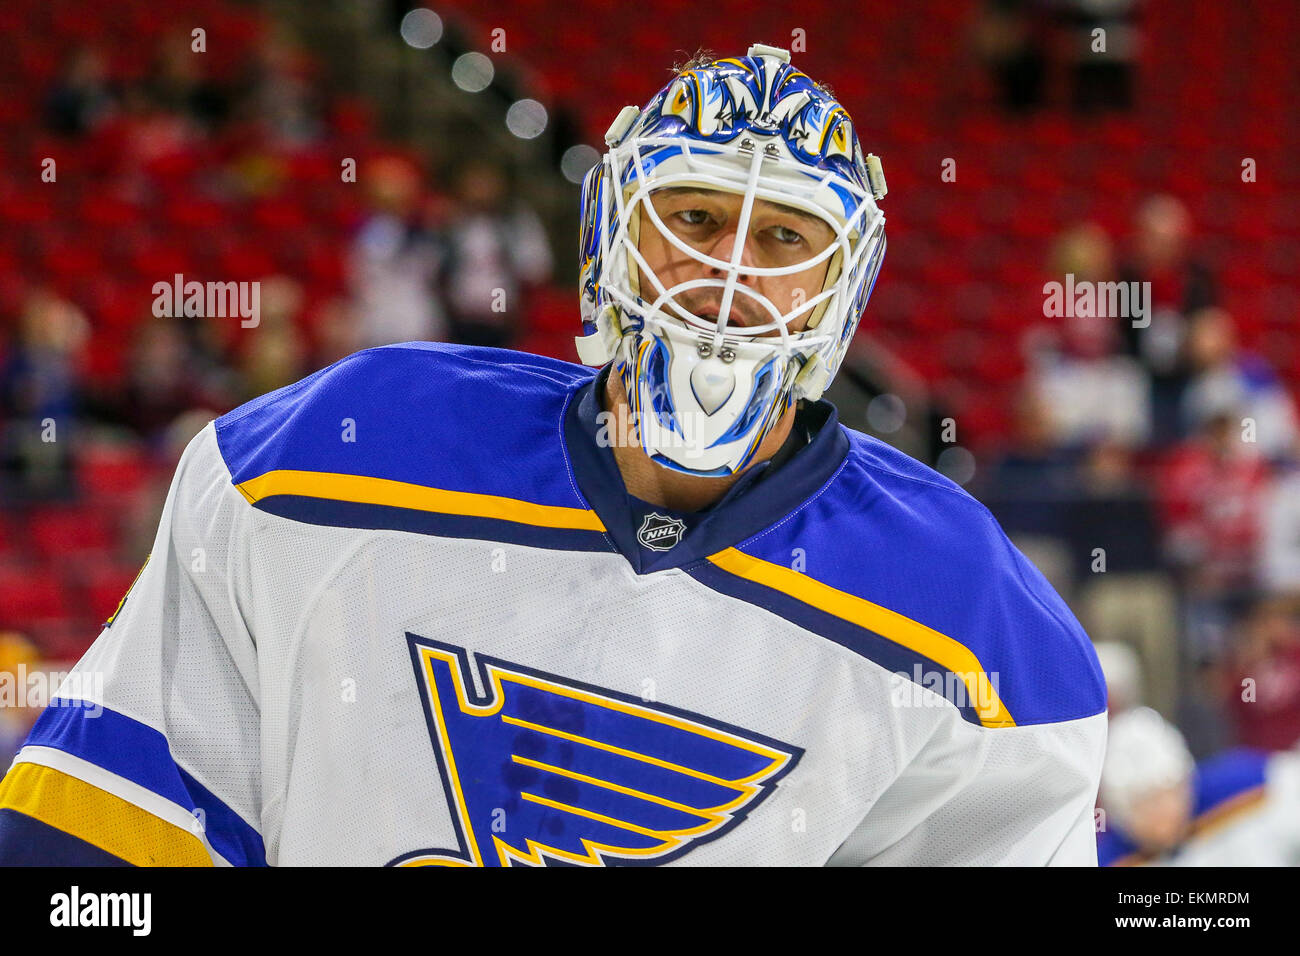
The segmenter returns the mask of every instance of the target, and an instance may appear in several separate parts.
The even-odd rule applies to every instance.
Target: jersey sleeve
[[[889,708],[899,747],[898,771],[830,862],[838,865],[981,866],[1097,866],[1094,811],[1104,757],[1107,731],[1106,695],[1101,672],[1087,635],[1036,568],[1007,542],[999,530],[995,538],[1008,558],[1004,573],[983,588],[986,628],[1015,639],[1009,644],[986,643],[992,650],[988,675],[999,687],[1016,723],[986,726],[962,718],[958,710],[936,695],[921,701],[906,696]]]
[[[255,645],[240,603],[248,591],[246,542],[250,508],[233,486],[210,423],[187,447],[172,482],[150,556],[121,604],[37,721],[0,786],[0,864],[121,865],[266,865],[261,825],[258,671]]]
[[[953,720],[942,724],[876,802],[831,860],[830,865],[943,866],[1042,865],[1097,866],[1094,807],[1104,749],[1105,713],[1090,717],[1058,724],[988,729]]]

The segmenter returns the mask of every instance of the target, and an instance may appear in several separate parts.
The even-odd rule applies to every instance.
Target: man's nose
[[[736,244],[739,240],[737,230],[733,227],[719,235],[713,247],[709,252],[712,257],[723,262],[730,263],[735,255]],[[756,267],[757,263],[754,258],[754,253],[751,242],[744,242],[740,261],[741,271],[738,276],[740,281],[751,284],[754,280],[754,276],[746,271],[746,267]],[[719,277],[725,275],[726,270],[714,266],[709,268],[712,276]]]

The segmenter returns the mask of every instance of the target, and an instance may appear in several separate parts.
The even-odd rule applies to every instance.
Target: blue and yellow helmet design
[[[599,366],[612,359],[625,383],[644,450],[661,465],[694,474],[725,476],[751,464],[762,440],[797,398],[817,399],[838,369],[874,286],[885,251],[884,218],[877,204],[887,192],[879,159],[863,153],[849,113],[825,89],[790,64],[786,51],[755,45],[744,58],[726,58],[683,70],[643,108],[625,107],[606,135],[609,151],[583,182],[580,245],[580,295],[584,333],[576,339],[582,361]],[[650,197],[666,188],[722,192],[742,197],[732,255],[724,261],[684,241],[665,225]],[[763,267],[743,258],[750,236],[738,234],[760,202],[824,221],[835,238],[798,262]],[[642,228],[657,228],[667,241],[701,265],[694,276],[667,286],[639,249]],[[762,293],[763,278],[801,274],[819,265],[824,271],[823,286],[779,305]],[[699,301],[710,299],[705,316],[684,306],[682,299]]]

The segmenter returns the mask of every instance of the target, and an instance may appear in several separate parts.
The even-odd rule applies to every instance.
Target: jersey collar
[[[637,544],[638,510],[633,507],[611,448],[598,442],[600,401],[612,364],[607,364],[594,378],[580,385],[569,399],[564,418],[564,438],[580,492],[605,525],[608,538],[639,574],[689,566],[751,537],[789,515],[809,499],[835,474],[848,453],[849,441],[839,423],[836,407],[825,399],[807,404],[800,418],[814,435],[802,448],[793,436],[773,459],[751,467],[720,501],[704,512],[674,548],[662,553],[648,553]]]

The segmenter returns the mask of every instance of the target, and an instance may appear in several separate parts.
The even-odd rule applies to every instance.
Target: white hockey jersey
[[[1192,815],[1186,839],[1170,852],[1160,855],[1145,854],[1121,828],[1112,827],[1098,832],[1100,863],[1109,866],[1177,866],[1181,867],[1232,866],[1300,866],[1300,752],[1274,753],[1240,747],[1198,763],[1192,778]]]
[[[829,402],[807,408],[810,441],[776,468],[754,468],[716,506],[695,515],[671,514],[628,497],[601,429],[601,371],[509,351],[417,343],[364,351],[219,418],[192,441],[177,470],[151,556],[122,605],[76,668],[85,678],[44,713],[0,786],[0,861],[270,865],[750,864],[1096,864],[1093,811],[1105,743],[1105,686],[1088,638],[1044,579],[1009,543],[987,511],[959,488],[901,453],[840,425]]]

